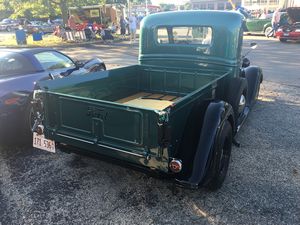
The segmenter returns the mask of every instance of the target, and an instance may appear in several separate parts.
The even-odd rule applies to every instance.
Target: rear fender
[[[245,78],[247,79],[248,87],[248,92],[247,97],[248,105],[252,106],[254,104],[256,95],[259,90],[258,88],[260,84],[263,80],[263,76],[261,68],[260,68],[256,66],[251,66],[246,68],[245,69]]]
[[[200,184],[201,184],[205,177],[209,163],[211,153],[213,149],[214,143],[219,131],[220,131],[221,127],[225,120],[229,120],[233,128],[234,126],[234,113],[231,105],[223,101],[214,101],[209,104],[206,110],[202,127],[200,134],[199,141],[197,147],[192,164],[192,168],[191,173],[189,176],[182,180],[177,180],[180,184],[189,186],[195,189]]]

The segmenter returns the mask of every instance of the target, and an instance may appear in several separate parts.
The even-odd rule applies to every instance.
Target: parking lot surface
[[[53,154],[27,147],[0,144],[0,224],[150,224],[276,224],[300,224],[300,98],[300,43],[281,43],[273,39],[254,38],[260,47],[249,54],[250,61],[263,68],[265,80],[262,85],[259,100],[237,137],[242,147],[233,149],[228,176],[222,188],[216,192],[210,192],[204,189],[192,190],[178,188],[174,190],[172,184],[166,180],[155,178],[137,171],[104,161],[98,158],[60,152]],[[75,57],[88,59],[92,56],[98,56],[104,59],[109,68],[133,64],[137,62],[137,45],[130,46],[126,42],[110,45],[89,45],[84,47],[60,48],[63,52]],[[253,38],[247,36],[244,45],[246,50]]]

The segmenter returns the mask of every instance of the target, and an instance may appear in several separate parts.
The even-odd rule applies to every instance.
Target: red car
[[[300,42],[300,7],[292,7],[287,9],[288,20],[289,22],[279,27],[275,33],[275,36],[278,37],[281,42],[285,42],[288,40],[299,40]]]

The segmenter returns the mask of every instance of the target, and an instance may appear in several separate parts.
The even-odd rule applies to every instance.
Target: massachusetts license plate
[[[55,141],[51,140],[45,138],[44,135],[38,135],[35,131],[33,134],[33,147],[37,148],[54,153],[55,153]]]

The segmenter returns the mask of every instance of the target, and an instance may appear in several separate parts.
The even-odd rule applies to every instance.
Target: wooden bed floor
[[[153,109],[158,110],[162,110],[166,108],[172,104],[174,102],[179,99],[180,99],[180,97],[171,95],[157,94],[150,93],[146,92],[139,92],[139,93],[120,99],[115,102],[119,103],[124,104],[131,106],[135,106]]]

